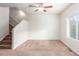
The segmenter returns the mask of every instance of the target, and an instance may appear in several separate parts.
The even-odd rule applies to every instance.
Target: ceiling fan
[[[36,7],[35,12],[40,11],[47,12],[46,8],[47,9],[48,8],[52,8],[54,6],[50,5],[46,5],[43,3],[36,3],[34,4],[30,4],[29,7],[35,7],[35,9]]]

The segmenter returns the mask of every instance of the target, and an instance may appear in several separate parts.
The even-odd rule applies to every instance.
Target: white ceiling
[[[30,3],[0,3],[0,6],[3,7],[16,7],[20,9],[29,14],[39,14],[44,13],[51,14],[49,13],[53,14],[57,14],[61,13],[64,9],[70,5],[69,3],[52,3],[53,7],[54,8],[50,8],[46,9],[47,11],[48,12],[43,12],[37,11],[39,12],[35,12],[33,11],[37,8],[33,7],[28,7],[29,4],[32,4]]]
[[[44,13],[51,14],[49,13],[54,14],[58,14],[62,12],[68,5],[69,7],[69,4],[63,3],[54,3],[52,4],[53,8],[49,8],[45,9],[48,11],[46,12],[41,11],[35,12],[33,11],[38,8],[33,8],[35,7],[31,8],[28,8],[27,11],[29,11],[31,13]]]

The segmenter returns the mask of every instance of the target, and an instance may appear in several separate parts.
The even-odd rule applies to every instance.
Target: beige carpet
[[[29,40],[14,50],[2,49],[4,50],[0,49],[0,57],[1,55],[4,56],[77,56],[77,54],[76,54],[65,46],[61,41],[45,40]]]

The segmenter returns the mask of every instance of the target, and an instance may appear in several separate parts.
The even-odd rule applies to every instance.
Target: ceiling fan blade
[[[29,7],[42,7],[43,3],[37,3],[29,5]]]
[[[44,6],[44,8],[52,8],[54,6]]]
[[[35,12],[36,12],[40,9],[36,9]]]
[[[48,11],[44,10],[42,11],[46,12]]]
[[[37,6],[31,5],[28,6],[31,7],[35,7]]]
[[[29,7],[36,7],[36,8],[40,6],[38,5],[29,5]]]

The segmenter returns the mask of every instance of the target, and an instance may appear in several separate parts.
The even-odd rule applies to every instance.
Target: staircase
[[[8,35],[1,41],[0,42],[0,49],[11,49],[12,45],[12,32],[11,32],[13,27],[10,25],[9,26],[9,35]]]

